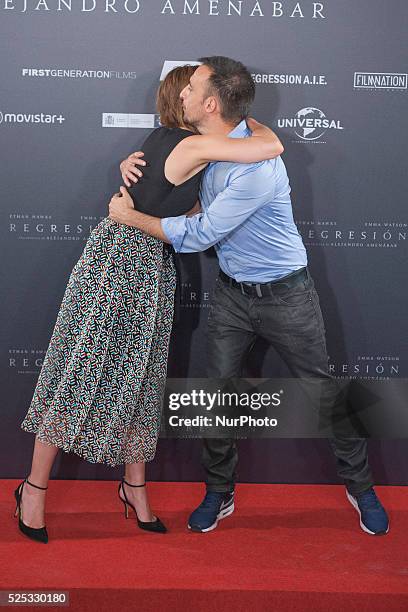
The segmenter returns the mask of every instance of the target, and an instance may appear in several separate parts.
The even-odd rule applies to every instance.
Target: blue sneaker
[[[346,490],[347,498],[360,515],[360,527],[366,532],[373,535],[383,535],[389,532],[389,520],[385,510],[372,487],[367,490],[353,496]]]
[[[216,528],[219,521],[233,513],[234,509],[234,492],[221,492],[207,491],[204,499],[195,511],[190,516],[188,524],[188,528],[196,532],[207,532]]]

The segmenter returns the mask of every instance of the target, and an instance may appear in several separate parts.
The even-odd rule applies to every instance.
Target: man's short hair
[[[251,106],[255,96],[255,84],[247,68],[240,62],[224,56],[211,56],[209,57],[203,57],[198,60],[204,65],[211,69],[212,73],[209,78],[209,84],[208,95],[216,95],[219,100],[221,107],[221,116],[225,121],[237,123],[244,119],[248,116]]]

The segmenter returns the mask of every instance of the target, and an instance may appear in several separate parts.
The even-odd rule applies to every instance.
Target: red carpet
[[[50,541],[46,545],[30,541],[19,532],[16,518],[11,518],[15,507],[13,492],[19,480],[2,480],[0,502],[2,538],[0,560],[1,590],[69,590],[70,609],[83,611],[110,610],[170,611],[184,609],[210,612],[223,611],[309,611],[386,612],[408,611],[408,487],[375,487],[390,515],[390,533],[385,536],[370,536],[359,529],[357,512],[347,503],[343,486],[301,485],[238,485],[235,514],[220,523],[218,529],[206,534],[191,533],[185,528],[189,513],[201,499],[204,486],[194,483],[149,483],[152,507],[169,529],[169,534],[149,534],[138,529],[135,519],[125,520],[122,505],[117,496],[117,482],[95,481],[51,481],[48,492],[47,525]]]

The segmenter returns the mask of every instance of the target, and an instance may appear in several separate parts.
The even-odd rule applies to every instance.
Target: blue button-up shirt
[[[161,220],[163,230],[177,252],[187,253],[205,250],[214,245],[218,256],[220,268],[229,276],[240,282],[270,282],[308,265],[306,251],[293,219],[288,176],[282,158],[278,157],[272,160],[248,164],[225,162],[213,162],[207,166],[201,183],[200,198],[203,212],[191,217],[182,216],[165,218]],[[228,134],[233,138],[247,137],[252,135],[244,120]]]

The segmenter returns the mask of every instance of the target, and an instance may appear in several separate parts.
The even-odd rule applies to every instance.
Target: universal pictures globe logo
[[[339,120],[329,119],[322,110],[313,107],[307,107],[299,110],[293,118],[280,118],[277,122],[279,128],[293,128],[296,135],[301,139],[305,141],[316,141],[322,138],[326,131],[330,129],[340,130],[344,130]]]
[[[322,122],[326,117],[324,113],[320,110],[312,107],[308,107],[298,111],[295,118],[298,119],[300,124],[303,124],[302,120],[304,117],[307,121],[305,125],[308,127],[299,127],[295,129],[296,135],[305,140],[316,140],[322,137],[326,130],[326,129],[322,127]]]

